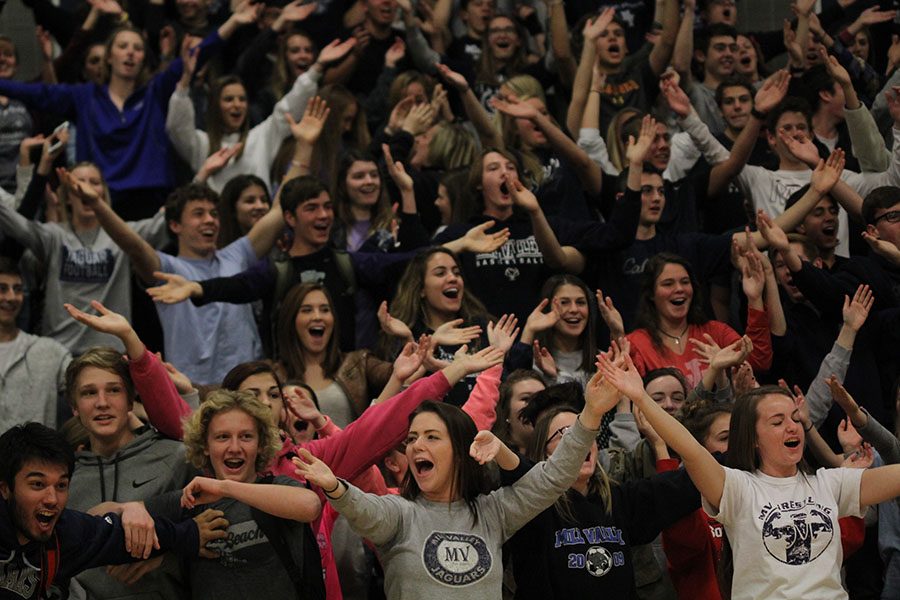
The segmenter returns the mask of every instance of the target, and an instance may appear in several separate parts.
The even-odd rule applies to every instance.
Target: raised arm
[[[585,258],[581,252],[570,246],[562,246],[559,242],[546,217],[535,195],[522,184],[516,176],[508,185],[515,204],[525,209],[530,219],[536,240],[539,248],[544,257],[545,264],[552,269],[559,269],[571,273],[580,273],[585,268]]]
[[[131,260],[136,273],[145,283],[153,283],[155,279],[152,272],[160,270],[160,260],[155,249],[114,212],[111,206],[102,199],[92,187],[77,181],[65,169],[59,169],[58,173],[70,192],[78,196],[86,207],[93,209],[100,224],[106,232]]]
[[[725,482],[725,470],[699,442],[675,419],[661,408],[644,390],[642,380],[630,357],[626,355],[624,368],[611,363],[607,357],[601,356],[598,365],[603,376],[623,394],[629,397],[641,410],[647,420],[660,437],[680,456],[691,478],[704,498],[714,507],[718,508],[721,501]]]
[[[465,78],[460,74],[453,71],[445,65],[439,63],[436,67],[438,72],[447,84],[458,92],[462,100],[466,114],[477,130],[483,146],[488,147],[502,148],[503,142],[498,130],[494,126],[489,115],[471,89]]]
[[[678,0],[665,0],[662,17],[662,21],[663,28],[659,39],[650,53],[649,58],[649,66],[656,75],[661,75],[667,67],[672,56],[679,27],[679,4]]]

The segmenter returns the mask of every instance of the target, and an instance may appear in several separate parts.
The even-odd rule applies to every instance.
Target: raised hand
[[[412,192],[414,184],[412,177],[406,172],[402,161],[394,161],[388,144],[382,144],[382,149],[389,174],[395,183],[398,189],[402,192]]]
[[[166,281],[163,285],[147,288],[147,292],[154,301],[166,304],[173,304],[187,300],[196,295],[198,296],[202,294],[202,288],[198,282],[189,281],[184,276],[156,271],[152,275],[158,280]]]
[[[841,65],[836,56],[827,54],[829,53],[822,47],[818,50],[828,73],[842,88],[851,87],[852,83],[848,71]]]
[[[619,402],[619,390],[602,376],[599,371],[594,374],[585,387],[585,396],[586,406],[590,408],[597,416],[601,416],[614,409]]]
[[[596,289],[596,298],[600,315],[606,324],[610,332],[612,339],[617,339],[625,335],[624,324],[621,314],[614,305],[612,298],[608,296],[604,296],[602,290]]]
[[[854,32],[865,27],[889,21],[896,17],[898,11],[892,10],[880,10],[880,6],[871,6],[861,12],[859,16],[854,23]]]
[[[741,267],[741,276],[742,290],[747,298],[752,301],[760,299],[764,291],[766,282],[766,274],[762,262],[756,253],[752,252],[748,252],[744,256]]]
[[[504,443],[490,431],[483,430],[478,432],[470,446],[469,455],[481,465],[491,462],[504,447]]]
[[[871,445],[864,442],[858,449],[845,458],[841,465],[844,468],[852,468],[867,469],[871,467],[874,462],[874,451]]]
[[[849,418],[844,418],[839,424],[837,430],[837,438],[844,452],[849,453],[856,451],[863,443],[863,439],[854,426]]]
[[[900,123],[900,86],[892,86],[892,90],[884,92],[887,101],[889,113],[891,116],[895,124]]]
[[[530,314],[526,321],[525,328],[532,334],[550,329],[556,325],[560,319],[560,315],[554,306],[549,311],[545,311],[551,303],[549,299],[543,298],[533,311]]]
[[[615,365],[607,355],[599,355],[597,364],[599,372],[609,383],[634,402],[639,402],[643,399],[645,392],[641,376],[629,355],[624,355],[624,365]]]
[[[896,265],[900,267],[900,249],[894,243],[881,239],[878,231],[873,228],[872,231],[862,231],[862,237],[875,253]]]
[[[510,232],[508,228],[504,228],[499,231],[489,234],[485,231],[494,226],[496,221],[489,220],[470,229],[461,239],[466,251],[474,253],[489,253],[494,252],[503,246],[510,239]]]
[[[842,408],[852,423],[857,427],[864,427],[868,421],[868,415],[861,408],[837,378],[833,375],[826,380],[832,395],[833,400]]]
[[[504,358],[504,353],[500,349],[489,346],[476,353],[472,354],[462,351],[458,351],[455,355],[453,363],[461,366],[469,374],[478,373],[494,366],[502,363]]]
[[[732,384],[736,397],[758,387],[758,385],[754,374],[752,368],[746,360],[738,367],[732,369]]]
[[[460,327],[464,321],[463,319],[456,319],[442,324],[432,333],[432,340],[435,345],[444,346],[449,346],[466,344],[480,337],[482,329],[479,325],[475,325],[466,327]]]
[[[394,361],[392,375],[401,382],[405,382],[417,372],[424,362],[425,356],[429,349],[430,343],[430,338],[426,335],[422,335],[418,343],[412,342],[407,343]]]
[[[89,208],[94,208],[98,202],[104,201],[96,190],[91,186],[77,180],[65,168],[58,168],[56,172],[61,183],[66,186],[69,191],[79,197],[84,205]]]
[[[231,20],[238,25],[248,25],[256,22],[264,7],[263,3],[254,4],[247,0],[235,8],[230,17]]]
[[[773,248],[782,252],[790,249],[790,244],[786,234],[767,214],[760,210],[757,214],[757,224],[758,230],[768,244]]]
[[[453,113],[450,106],[447,92],[443,85],[439,83],[433,88],[432,97],[430,103],[437,116],[447,121],[452,122],[454,119]]]
[[[534,121],[540,116],[538,109],[533,105],[529,103],[520,101],[515,95],[509,94],[502,98],[498,95],[491,99],[491,104],[496,110],[515,118],[526,119]]]
[[[517,176],[513,175],[508,182],[508,187],[514,203],[529,212],[536,212],[540,210],[540,205],[535,195],[521,183]]]
[[[355,48],[358,42],[357,37],[351,37],[342,42],[338,39],[333,40],[320,51],[315,63],[325,67],[342,60]]]
[[[768,78],[760,89],[756,93],[754,101],[754,108],[758,111],[765,114],[772,110],[782,102],[787,93],[791,77],[790,73],[783,69],[778,71]]]
[[[845,295],[842,311],[843,323],[855,331],[859,331],[865,322],[874,303],[874,297],[869,286],[864,284],[858,287],[852,299]]]
[[[843,172],[846,161],[844,151],[838,148],[833,151],[825,161],[820,159],[811,176],[810,186],[817,192],[822,195],[827,195],[840,178]]]
[[[306,19],[315,12],[318,6],[316,2],[312,2],[304,4],[304,0],[294,0],[284,6],[276,21],[290,22],[294,23],[302,21]]]
[[[65,309],[71,317],[96,331],[113,335],[121,338],[134,331],[132,326],[125,317],[107,308],[97,300],[93,300],[90,304],[99,314],[99,316],[89,314],[67,303],[63,305]]]
[[[147,511],[142,502],[128,502],[123,505],[121,520],[125,535],[125,547],[131,556],[138,559],[147,559],[153,550],[160,548],[155,528],[154,520]]]
[[[782,130],[778,130],[777,135],[788,151],[798,160],[808,165],[813,168],[819,164],[817,163],[821,160],[816,147],[812,141],[807,137],[799,139],[787,134]]]
[[[119,15],[123,13],[123,10],[120,4],[115,0],[88,0],[88,4],[93,8],[104,14],[111,15]]]
[[[48,31],[39,25],[35,29],[35,36],[39,47],[41,51],[41,56],[45,62],[51,62],[53,59],[53,41]]]
[[[197,523],[199,534],[199,551],[198,555],[203,558],[214,559],[220,556],[218,552],[207,549],[207,544],[213,541],[227,538],[227,530],[229,523],[224,517],[224,512],[212,509],[207,509],[199,515],[192,519]]]
[[[692,106],[689,98],[682,88],[671,77],[667,77],[665,73],[660,81],[660,89],[664,96],[671,110],[679,116],[683,118],[689,116]]]
[[[178,393],[183,395],[191,392],[195,389],[189,377],[176,368],[172,363],[163,361],[161,353],[156,352],[155,355],[166,371],[169,377],[172,381]]]
[[[243,147],[243,141],[231,146],[222,148],[208,156],[200,170],[208,176],[216,173],[226,166],[240,151]]]
[[[555,360],[549,350],[545,347],[541,346],[537,340],[532,341],[533,361],[536,367],[546,376],[551,379],[556,379],[558,376],[558,369]]]
[[[207,477],[197,476],[183,488],[181,500],[181,506],[186,509],[192,509],[199,504],[209,504],[218,500],[224,497],[223,480],[216,479]]]
[[[382,331],[388,335],[407,340],[414,340],[413,335],[408,325],[390,315],[387,302],[383,301],[379,307],[377,314]]]
[[[291,417],[316,426],[316,424],[323,416],[308,393],[303,387],[294,385],[288,385],[284,387],[283,399],[286,413],[284,421]]]
[[[892,37],[892,42],[887,54],[888,58],[885,75],[890,75],[897,66],[900,65],[900,36],[894,34]]]
[[[401,126],[402,130],[406,131],[415,137],[424,133],[431,127],[435,119],[435,112],[429,103],[423,103],[419,104],[413,104],[403,119]]]
[[[636,141],[633,136],[629,136],[626,152],[626,158],[632,166],[642,165],[645,161],[650,149],[656,134],[657,124],[656,120],[650,115],[645,115],[642,120],[641,127],[638,139]]]
[[[444,80],[446,82],[460,93],[464,93],[469,89],[469,85],[464,76],[452,70],[444,64],[437,64],[436,67],[439,74]]]
[[[413,96],[408,96],[401,99],[393,108],[389,117],[388,124],[385,130],[389,133],[394,133],[398,132],[403,124],[405,119],[412,107],[415,100]]]
[[[583,30],[583,36],[585,40],[595,41],[612,22],[615,16],[615,7],[606,7],[595,19],[586,21]]]
[[[505,353],[509,351],[520,331],[517,325],[517,318],[513,315],[504,313],[498,321],[496,325],[491,320],[487,326],[487,333],[488,341],[490,345],[501,350]]]
[[[317,96],[310,99],[307,105],[302,118],[299,122],[295,121],[290,113],[285,112],[284,116],[289,125],[292,135],[297,142],[305,144],[309,146],[314,146],[319,138],[330,113],[330,109],[327,103],[323,98]]]
[[[385,54],[385,66],[392,68],[395,68],[398,62],[402,60],[406,53],[406,45],[402,38],[398,37],[395,37],[394,42],[388,49]]]

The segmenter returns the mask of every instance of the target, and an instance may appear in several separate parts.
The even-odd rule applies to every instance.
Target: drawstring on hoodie
[[[101,502],[106,502],[106,493],[104,472],[103,468],[102,457],[98,456],[97,461],[99,472],[100,479],[101,497]]]

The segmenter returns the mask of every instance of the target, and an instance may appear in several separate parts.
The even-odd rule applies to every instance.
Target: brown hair
[[[120,377],[125,385],[126,395],[129,401],[134,401],[136,393],[127,362],[122,353],[110,347],[94,347],[72,360],[66,370],[65,377],[65,384],[66,396],[71,407],[76,407],[78,377],[85,368],[94,367],[111,373]]]
[[[215,80],[208,97],[208,106],[206,114],[206,121],[209,144],[208,157],[222,148],[222,138],[226,135],[224,119],[221,110],[220,100],[225,88],[231,85],[240,85],[244,90],[245,99],[248,95],[246,87],[237,75],[226,75]],[[245,116],[239,131],[239,144],[246,141],[250,128],[249,111]],[[236,156],[237,159],[243,154],[243,146]],[[249,100],[247,104],[249,110]]]
[[[324,294],[334,316],[334,326],[326,347],[322,367],[324,376],[332,379],[341,365],[342,357],[339,347],[339,325],[332,298],[326,287],[320,283],[308,282],[297,284],[289,290],[280,305],[277,317],[277,345],[280,362],[284,366],[287,378],[304,381],[307,360],[297,332],[295,323],[297,315],[307,295],[314,291],[319,291]]]

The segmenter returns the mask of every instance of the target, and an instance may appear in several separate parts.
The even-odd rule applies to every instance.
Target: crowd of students
[[[784,29],[749,33],[738,20],[753,3],[733,0],[542,0],[375,0],[255,3],[248,0],[90,0],[57,6],[46,0],[28,0],[37,24],[39,79],[19,81],[16,43],[0,34],[0,433],[0,598],[344,598],[542,598],[594,596],[645,599],[900,598],[900,421],[900,38],[898,12],[869,0],[799,0],[784,7]]]

